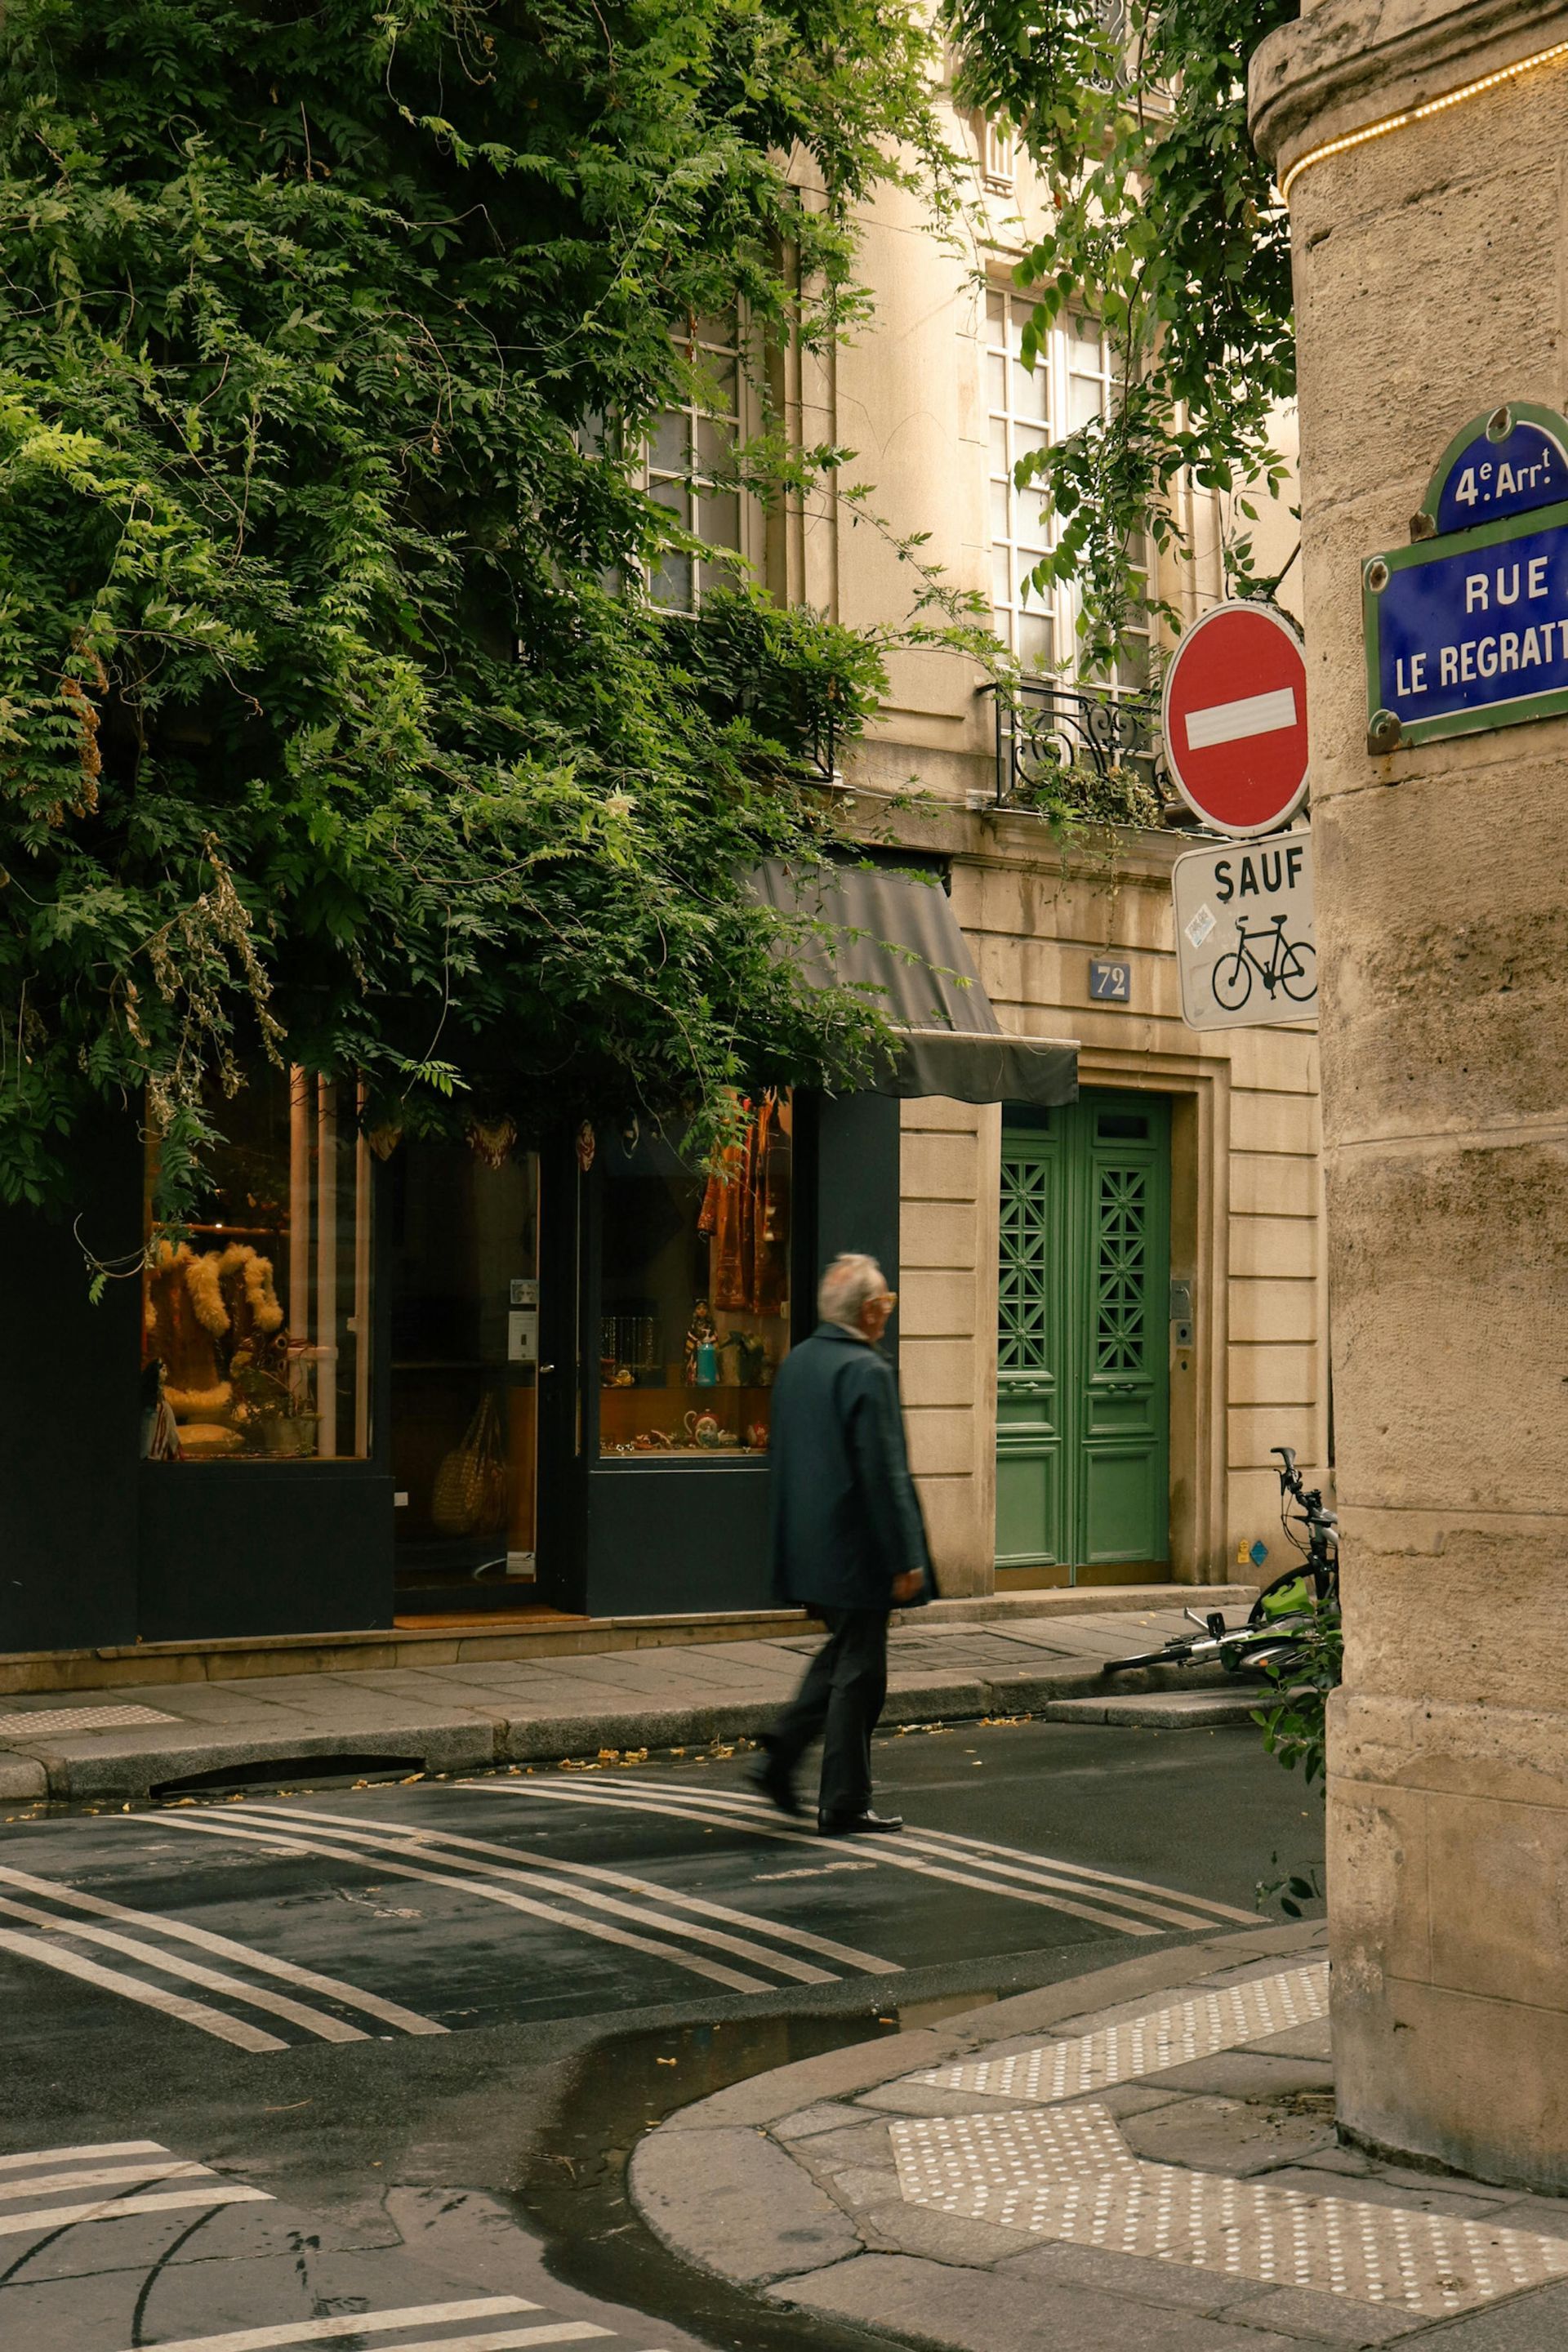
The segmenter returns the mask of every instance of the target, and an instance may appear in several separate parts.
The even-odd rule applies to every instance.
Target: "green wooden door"
[[[1112,1580],[1168,1559],[1168,1409],[1169,1112],[1162,1097],[1089,1092],[1072,1106],[1004,1128],[1000,1229],[997,1440],[997,1565],[999,1571],[1038,1571],[1043,1581]]]

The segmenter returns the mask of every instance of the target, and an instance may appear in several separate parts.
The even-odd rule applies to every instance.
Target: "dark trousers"
[[[826,1819],[865,1813],[871,1802],[870,1738],[886,1700],[889,1612],[867,1609],[823,1609],[820,1613],[830,1638],[812,1660],[800,1686],[765,1742],[772,1761],[792,1773],[809,1745],[820,1735],[824,1739],[818,1812]]]

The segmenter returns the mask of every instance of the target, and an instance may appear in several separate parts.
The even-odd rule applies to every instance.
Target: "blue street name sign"
[[[1379,753],[1436,739],[1568,712],[1568,421],[1550,411],[1515,403],[1471,423],[1446,451],[1414,523],[1412,545],[1370,559],[1362,567],[1371,751]]]

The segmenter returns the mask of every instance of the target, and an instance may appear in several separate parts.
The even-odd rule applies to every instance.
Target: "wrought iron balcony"
[[[1071,686],[1043,678],[1004,687],[991,682],[978,689],[994,699],[995,728],[995,803],[999,808],[1032,808],[1082,803],[1087,814],[1116,821],[1118,798],[1125,793],[1128,804],[1125,821],[1156,822],[1169,790],[1163,763],[1158,698],[1106,688]]]

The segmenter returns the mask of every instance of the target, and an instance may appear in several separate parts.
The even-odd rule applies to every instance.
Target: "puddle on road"
[[[740,2288],[691,2268],[673,2255],[643,2222],[630,2199],[626,2177],[631,2154],[645,2133],[673,2112],[742,2080],[846,2046],[927,2025],[995,1998],[981,1991],[920,2002],[876,2006],[846,2015],[795,2014],[686,2025],[613,2038],[582,2054],[513,2193],[531,2229],[543,2243],[547,2269],[562,2282],[684,2330],[709,2346],[745,2352],[858,2352],[895,2340],[770,2305],[760,2290]]]

